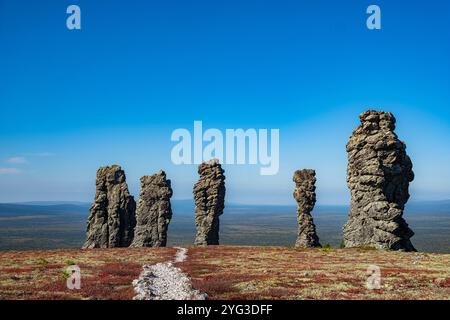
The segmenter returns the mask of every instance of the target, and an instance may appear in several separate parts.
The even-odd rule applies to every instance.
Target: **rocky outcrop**
[[[298,204],[297,214],[298,228],[298,237],[295,246],[298,247],[308,248],[315,247],[321,247],[311,213],[314,207],[316,200],[315,186],[316,178],[316,174],[314,170],[308,169],[299,170],[294,173],[293,180],[296,184],[294,192],[294,197]]]
[[[153,176],[145,176],[141,178],[141,188],[140,197],[137,205],[136,218],[137,222],[132,247],[162,247],[166,246],[167,240],[167,234],[168,226],[172,217],[172,213],[170,199],[172,195],[171,181],[166,179],[165,171],[161,171]]]
[[[414,178],[411,161],[406,152],[406,145],[400,141],[394,131],[396,120],[392,113],[371,110],[360,114],[361,125],[354,130],[347,145],[348,159],[348,171],[347,181],[351,194],[351,206],[348,223],[343,227],[345,247],[368,246],[384,249],[415,251],[410,239],[414,234],[403,218],[404,207],[409,197],[408,188],[410,183]]]
[[[215,159],[210,161],[200,164],[198,168],[198,172],[200,176],[199,180],[195,185],[193,191],[196,206],[195,213],[195,220],[197,231],[195,241],[195,245],[219,245],[219,216],[223,213],[225,193],[225,179],[224,172],[218,160]]]
[[[82,248],[95,248],[128,247],[131,243],[133,239],[134,228],[136,223],[135,218],[135,202],[133,196],[130,195],[126,181],[125,173],[120,166],[114,165],[110,167],[102,167],[97,171],[96,182],[96,193],[94,202],[91,207],[87,227],[87,240]]]

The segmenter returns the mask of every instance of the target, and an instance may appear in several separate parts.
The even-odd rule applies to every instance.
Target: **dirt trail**
[[[185,248],[178,247],[173,261],[170,261],[153,265],[144,265],[143,267],[144,271],[140,274],[139,278],[133,281],[133,284],[136,294],[133,299],[136,300],[206,300],[206,294],[202,293],[197,290],[193,289],[189,277],[172,264],[183,262],[187,257],[188,250]]]

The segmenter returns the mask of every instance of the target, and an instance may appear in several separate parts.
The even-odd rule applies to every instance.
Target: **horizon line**
[[[32,205],[32,203],[53,203],[56,205],[59,204],[72,204],[76,203],[85,204],[92,204],[92,201],[68,200],[29,200],[25,201],[1,202],[0,204],[13,204],[20,205],[18,204],[27,205]],[[296,206],[295,203],[257,203],[251,202],[247,203],[241,202],[226,202],[225,200],[225,204],[231,205],[254,206]],[[440,202],[450,201],[450,198],[444,198],[440,199],[413,200],[407,202],[409,203]],[[322,203],[318,202],[315,206],[350,206],[350,203]],[[194,199],[186,198],[180,198],[178,199],[171,199],[171,201],[189,201],[194,203]],[[49,204],[47,205],[53,205]]]

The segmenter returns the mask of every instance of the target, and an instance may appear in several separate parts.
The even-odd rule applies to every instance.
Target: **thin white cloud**
[[[21,156],[16,156],[18,157],[12,157],[6,160],[6,162],[14,164],[23,164],[28,162],[26,158]]]
[[[0,174],[4,175],[9,174],[19,174],[23,172],[20,169],[16,168],[0,168]]]
[[[53,156],[56,154],[49,152],[40,152],[36,153],[28,153],[25,155],[29,156],[46,157]]]

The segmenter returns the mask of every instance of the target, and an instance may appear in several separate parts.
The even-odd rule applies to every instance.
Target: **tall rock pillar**
[[[316,179],[315,175],[316,175],[315,171],[310,169],[305,169],[303,170],[299,170],[294,173],[293,180],[295,183],[294,197],[298,204],[297,214],[298,228],[298,237],[295,246],[298,247],[308,248],[315,247],[320,247],[319,239],[316,233],[316,230],[311,213],[314,207],[316,200],[315,185]]]
[[[409,184],[415,178],[412,169],[412,163],[406,152],[406,145],[400,141],[394,131],[396,120],[392,113],[371,110],[360,114],[361,125],[354,130],[347,145],[348,158],[347,181],[351,194],[351,206],[348,221],[343,228],[345,247],[368,246],[384,249],[415,251],[410,239],[414,234],[403,218],[403,211],[409,196],[408,190]]]
[[[196,209],[195,210],[195,220],[197,232],[194,244],[197,245],[219,245],[219,216],[223,213],[225,194],[225,179],[224,172],[218,160],[215,159],[199,165],[198,170],[200,177],[198,181],[195,185],[193,191]]]
[[[132,247],[164,247],[167,243],[167,234],[168,226],[172,217],[172,212],[170,200],[172,194],[171,181],[167,179],[164,171],[151,176],[145,176],[141,178],[141,188],[140,197],[137,205],[136,218],[137,222]]]
[[[98,169],[96,177],[96,193],[94,201],[90,209],[90,214],[87,225],[87,238],[83,248],[100,248],[123,247],[128,247],[131,243],[133,239],[134,229],[136,223],[135,218],[135,209],[136,205],[133,197],[129,192],[124,171],[117,164],[110,167],[102,167]]]

